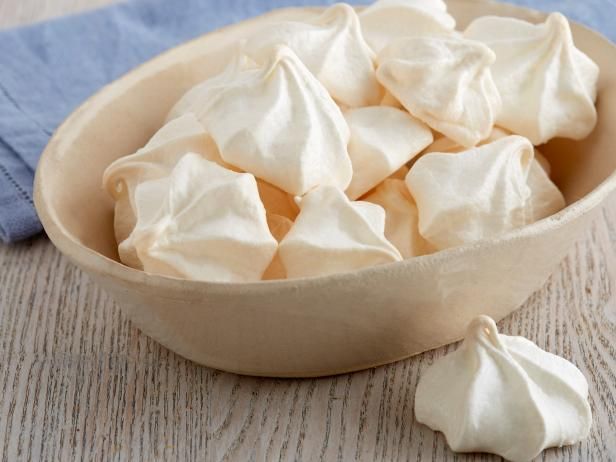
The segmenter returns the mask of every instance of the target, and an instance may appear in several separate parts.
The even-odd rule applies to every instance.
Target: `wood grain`
[[[413,415],[414,393],[419,376],[428,365],[456,346],[445,347],[401,362],[353,374],[310,380],[280,380],[243,377],[200,367],[168,351],[136,330],[100,288],[58,253],[45,237],[40,237],[25,243],[0,247],[0,460],[124,460],[128,461],[177,460],[355,460],[378,461],[407,460],[420,461],[501,460],[487,455],[457,455],[448,450],[444,437],[415,422]],[[503,333],[526,336],[543,348],[575,362],[589,380],[593,422],[592,433],[585,442],[568,448],[546,450],[541,460],[592,461],[616,460],[616,199],[611,204],[546,283],[521,309],[498,324]],[[0,0],[0,25],[11,25],[107,2],[76,0]]]

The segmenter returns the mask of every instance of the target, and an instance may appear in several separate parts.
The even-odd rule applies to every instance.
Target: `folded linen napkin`
[[[37,161],[48,140],[62,120],[87,97],[105,84],[117,78],[135,66],[172,46],[217,28],[280,7],[335,3],[332,0],[154,0],[131,0],[106,8],[0,32],[0,240],[12,242],[37,234],[42,229],[34,208],[32,198],[32,183]],[[616,40],[616,5],[613,0],[589,0],[583,3],[576,0],[513,0],[516,3],[546,10],[558,10],[607,34],[612,40]],[[355,4],[370,3],[370,0],[353,0]]]

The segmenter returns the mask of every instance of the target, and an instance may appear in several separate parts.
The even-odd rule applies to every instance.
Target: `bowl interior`
[[[113,160],[132,153],[145,144],[161,125],[170,107],[187,89],[223,68],[237,39],[246,36],[265,23],[312,14],[314,9],[294,9],[278,11],[234,25],[178,47],[141,66],[96,94],[67,119],[47,148],[37,172],[37,187],[52,225],[73,241],[110,259],[119,261],[113,229],[113,202],[102,188],[101,181],[103,171]],[[554,180],[562,190],[569,204],[579,200],[595,188],[616,169],[616,156],[612,154],[612,133],[608,122],[616,120],[616,50],[608,41],[597,34],[576,24],[571,24],[577,46],[590,56],[601,68],[597,107],[600,121],[591,136],[582,141],[556,139],[539,148],[552,163]],[[466,0],[450,0],[448,4],[461,29],[475,17],[489,14],[512,16],[535,22],[543,20],[543,14],[501,3]]]

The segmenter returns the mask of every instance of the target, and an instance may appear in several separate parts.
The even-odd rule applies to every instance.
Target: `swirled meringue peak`
[[[430,126],[465,147],[471,147],[489,135],[501,105],[500,98],[490,71],[490,65],[495,61],[494,53],[480,42],[456,38],[426,37],[396,39],[378,54],[377,78],[385,87],[410,113]]]
[[[422,374],[415,394],[415,415],[417,420],[435,430],[443,432],[449,445],[454,451],[494,453],[514,462],[530,461],[546,448],[575,444],[588,436],[592,422],[592,415],[588,400],[588,384],[582,373],[569,361],[543,350],[526,338],[499,334],[495,322],[487,316],[480,316],[469,323],[464,341],[456,351],[438,360]]]
[[[377,53],[393,40],[401,37],[418,36],[453,36],[456,23],[454,18],[448,14],[446,5],[443,0],[378,0],[359,14],[363,35],[368,43]]]
[[[385,219],[385,211],[379,206],[371,203],[359,201],[353,202],[339,189],[328,186],[316,188],[305,195],[300,202],[300,212],[292,227],[280,243],[279,255],[289,278],[326,275],[401,260],[400,252],[384,237]]]
[[[503,108],[497,118],[497,124],[529,139],[536,145],[544,143],[554,137],[581,139],[587,136],[596,125],[597,115],[594,104],[596,97],[599,68],[588,56],[575,47],[568,21],[561,13],[552,13],[544,23],[535,25],[518,19],[488,16],[479,18],[472,22],[464,33],[465,37],[483,42],[495,52],[496,60],[492,67],[492,73],[503,102]]]
[[[385,210],[386,217],[385,226],[385,236],[398,250],[404,259],[424,255],[435,251],[432,245],[421,236],[418,227],[418,211],[414,200],[410,194],[404,180],[391,178],[379,184],[376,188],[363,198],[363,200],[379,205]]]
[[[227,282],[247,282],[260,280],[275,255],[277,244],[268,227],[265,210],[259,198],[256,181],[251,174],[233,172],[194,153],[187,153],[179,161],[168,176],[140,183],[135,190],[137,221],[135,228],[127,239],[135,249],[143,268],[146,272],[196,280]]]
[[[142,182],[168,176],[181,157],[188,152],[196,153],[209,160],[226,166],[220,155],[214,142],[193,114],[189,113],[167,123],[160,129],[156,133],[145,146],[132,155],[121,157],[108,166],[103,175],[103,185],[107,191],[116,200],[115,207],[114,224],[116,239],[119,244],[119,255],[122,262],[132,267],[141,268],[141,263],[137,257],[133,246],[126,239],[135,227],[136,221],[135,188]]]
[[[336,101],[348,107],[355,107],[378,104],[382,96],[382,90],[376,79],[374,59],[375,55],[362,36],[359,20],[355,11],[351,6],[342,3],[331,6],[321,14],[304,22],[290,21],[271,24],[258,31],[248,39],[245,45],[245,52],[259,63],[268,60],[269,50],[272,46],[282,44],[289,46],[324,86]]]
[[[392,174],[432,142],[433,136],[429,127],[406,112],[395,108],[384,106],[372,106],[353,109],[344,112],[345,118],[349,126],[351,135],[348,150],[353,169],[352,181],[346,191],[347,195],[353,200],[358,198]]]
[[[352,169],[347,150],[349,129],[342,113],[321,83],[315,78],[289,47],[277,46],[269,50],[269,59],[262,67],[243,69],[235,65],[221,77],[215,77],[199,85],[198,89],[189,91],[176,105],[196,114],[215,141],[225,161],[264,180],[293,195],[302,195],[318,185],[331,185],[344,189],[350,184]]]
[[[417,204],[419,216],[419,229],[422,236],[439,249],[443,249],[494,237],[557,212],[565,205],[562,195],[549,179],[541,167],[534,159],[534,148],[528,139],[513,134],[490,143],[455,154],[445,153],[434,153],[426,154],[416,161],[406,178],[406,183]]]

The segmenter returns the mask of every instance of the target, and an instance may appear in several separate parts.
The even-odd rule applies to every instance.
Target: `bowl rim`
[[[35,173],[34,188],[34,203],[45,232],[57,248],[79,266],[88,271],[130,284],[156,286],[161,289],[161,296],[169,299],[178,297],[165,296],[166,289],[173,290],[206,291],[214,293],[252,293],[262,291],[276,291],[282,289],[303,289],[328,283],[338,284],[361,277],[370,277],[374,275],[408,268],[442,264],[475,252],[479,249],[484,250],[558,229],[582,216],[592,213],[616,187],[616,170],[589,192],[557,213],[531,224],[506,232],[499,236],[442,250],[431,254],[359,269],[321,276],[247,282],[224,282],[192,280],[150,273],[132,268],[93,250],[72,237],[64,227],[51,203],[47,198],[46,172],[53,169],[54,163],[58,158],[71,127],[82,121],[82,116],[105,104],[115,92],[136,78],[141,79],[156,72],[159,65],[179,50],[215,35],[223,34],[241,22],[236,22],[189,40],[153,57],[97,91],[76,108],[56,130],[42,153]],[[310,7],[291,7],[274,9],[264,14],[245,19],[242,23],[261,20],[271,15],[308,9],[323,10],[323,6]],[[494,0],[483,0],[482,3],[505,5],[513,9],[544,18],[549,13]],[[613,43],[599,32],[569,19],[570,23],[584,30],[612,47]],[[453,3],[477,3],[477,0],[447,0]],[[73,138],[80,130],[73,130]]]

